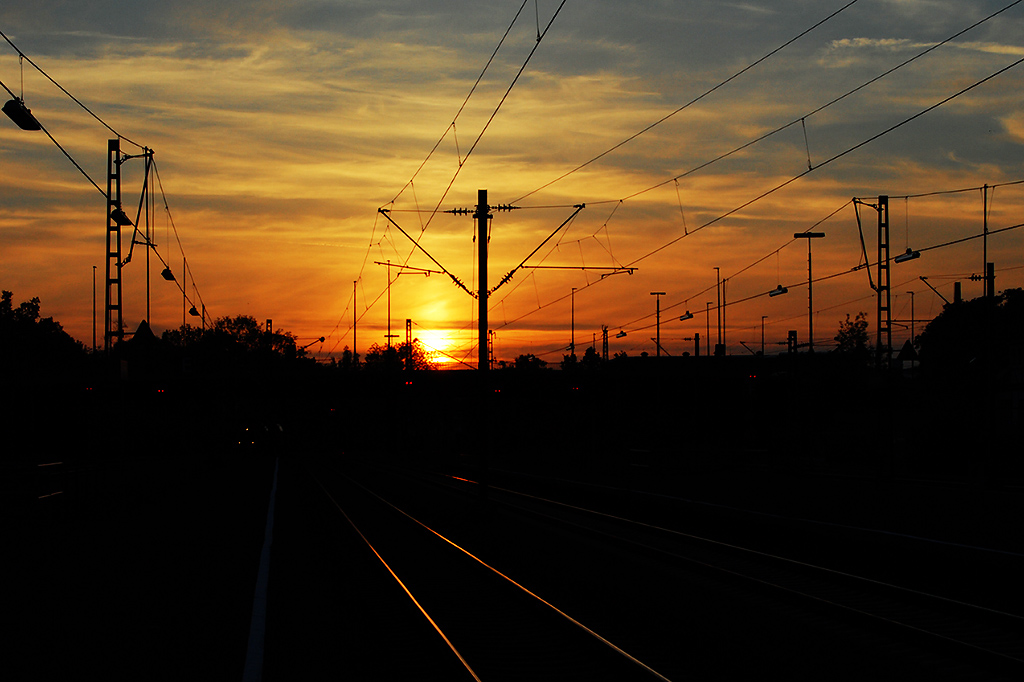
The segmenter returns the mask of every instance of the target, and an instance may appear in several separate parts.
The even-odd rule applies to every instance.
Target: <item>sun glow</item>
[[[417,340],[423,345],[428,361],[433,365],[440,367],[454,367],[458,365],[460,352],[459,341],[452,332],[444,330],[428,329],[420,329],[416,335]]]

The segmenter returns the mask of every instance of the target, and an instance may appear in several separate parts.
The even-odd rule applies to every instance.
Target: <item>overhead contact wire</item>
[[[851,0],[847,4],[776,48],[675,110],[630,136],[598,155],[547,183],[516,199],[511,203],[515,203],[560,181],[597,161],[661,124],[718,90],[756,66],[770,58],[858,2],[858,0]]]
[[[141,149],[145,148],[129,138],[122,135],[115,130],[96,114],[87,106],[62,86],[26,55],[0,30],[0,36],[17,52],[20,57],[26,61],[55,86],[71,99],[103,126],[117,137]]]
[[[815,171],[843,157],[907,124],[1015,67],[1024,62],[1024,56],[999,70],[903,120],[842,151],[823,161],[813,168],[808,169],[763,192],[757,196],[707,222],[685,234],[670,241],[627,264],[628,267],[648,258],[689,236],[726,218],[742,210]]]

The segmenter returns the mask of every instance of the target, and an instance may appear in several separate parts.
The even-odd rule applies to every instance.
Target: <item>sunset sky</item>
[[[863,259],[853,199],[890,195],[891,253],[922,249],[921,258],[891,268],[895,346],[909,335],[912,296],[916,330],[941,311],[942,301],[919,277],[950,299],[957,280],[968,299],[982,294],[983,240],[940,246],[983,231],[983,185],[989,185],[989,230],[1024,224],[1024,172],[1024,64],[975,85],[1024,58],[1024,2],[905,0],[730,2],[629,2],[540,0],[489,2],[278,0],[36,2],[0,7],[0,29],[24,54],[120,135],[154,150],[160,183],[151,239],[179,279],[187,257],[186,293],[213,318],[246,314],[293,333],[321,359],[353,344],[353,312],[358,318],[358,351],[386,340],[389,269],[378,262],[438,271],[437,265],[377,212],[381,207],[443,267],[475,290],[474,220],[441,211],[474,207],[478,189],[489,189],[490,204],[513,203],[522,210],[493,213],[489,281],[491,287],[532,252],[583,202],[587,206],[525,264],[491,297],[490,326],[499,360],[530,352],[557,363],[569,342],[573,302],[578,353],[609,327],[611,352],[655,353],[655,291],[662,291],[661,344],[673,355],[692,350],[694,332],[716,339],[716,269],[726,278],[726,340],[732,355],[759,350],[763,315],[767,353],[784,351],[787,330],[807,338],[807,242],[792,235],[812,228],[827,235],[812,244],[814,299],[815,343],[827,347],[845,315],[867,312],[874,341],[875,300]],[[98,270],[98,331],[102,345],[105,198],[42,132],[23,132],[4,116],[0,121],[0,284],[18,302],[33,297],[80,342],[92,343],[93,266]],[[428,347],[475,365],[477,303],[445,275],[391,267],[391,332],[403,335],[405,318]],[[108,131],[7,44],[0,41],[0,78],[94,181],[104,187]],[[1010,229],[987,240],[998,289],[1024,286],[1024,230]],[[157,332],[182,324],[182,295],[151,266],[152,325]],[[131,332],[146,315],[144,249],[124,268],[125,326]],[[141,159],[126,163],[122,196],[132,218],[142,189]],[[869,261],[876,257],[876,213],[860,207]],[[869,81],[1011,4],[1007,10],[875,82]],[[846,9],[748,70],[742,71],[846,5]],[[788,127],[713,164],[703,165],[783,126]],[[474,85],[510,25],[511,29],[474,91]],[[790,289],[787,296],[765,295],[780,283]],[[603,277],[617,267],[634,271]]]

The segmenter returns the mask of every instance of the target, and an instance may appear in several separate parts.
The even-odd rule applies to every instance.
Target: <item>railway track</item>
[[[349,463],[343,467],[322,463],[306,468],[311,480],[307,493],[321,496],[320,513],[336,517],[331,536],[350,565],[354,556],[373,557],[356,580],[366,587],[363,609],[380,609],[381,632],[375,637],[361,630],[363,659],[381,660],[380,650],[396,660],[406,651],[423,662],[420,678],[467,679],[717,679],[773,673],[793,679],[902,679],[911,676],[933,679],[1020,679],[1021,619],[892,587],[698,537],[668,528],[494,484],[489,487],[486,502],[472,480]],[[352,667],[354,659],[342,656],[337,665]]]
[[[547,498],[524,482],[539,479],[504,472],[520,489],[491,485],[488,494],[492,500],[594,533],[613,541],[661,556],[665,560],[694,565],[752,583],[794,599],[801,600],[893,636],[944,652],[994,674],[1019,675],[1024,672],[1024,616],[992,606],[985,606],[855,574],[838,567],[792,559],[763,548],[757,549],[685,531],[685,513],[682,509],[690,500],[671,500],[656,506],[660,521],[654,522],[638,511],[643,502],[624,498],[649,498],[642,492],[609,488],[611,501],[603,505],[590,489],[587,498],[594,508],[558,500],[551,485],[564,490],[568,482],[540,479]],[[1005,561],[1004,569],[1014,573],[1024,557],[1014,553],[940,542],[940,549],[948,563],[929,567],[936,572],[950,571],[984,559],[988,566],[993,552]],[[870,531],[826,524],[834,545],[844,546],[848,554],[866,552],[865,543],[853,544],[850,536],[861,536]],[[882,549],[889,561],[898,561],[927,540],[912,537],[898,553],[891,537],[883,537]],[[794,536],[781,543],[788,546],[820,537],[820,527],[812,534],[787,526],[781,533]],[[454,485],[473,488],[477,483],[457,477],[448,477]],[[624,508],[648,519],[643,522],[620,514]],[[1016,593],[1013,580],[1005,582],[1003,595]],[[824,550],[830,563],[835,563],[835,548]],[[859,566],[871,563],[862,557],[855,562]],[[600,511],[602,507],[618,509],[616,513]],[[790,519],[772,519],[785,526]],[[918,562],[918,571],[928,570],[925,564]]]
[[[393,579],[392,590],[402,591],[425,625],[419,636],[429,640],[432,629],[436,645],[432,658],[445,649],[451,658],[443,664],[445,679],[509,680],[578,679],[652,680],[667,679],[644,663],[471,552],[432,529],[373,488],[379,481],[364,483],[359,476],[322,472],[316,483],[350,528],[349,538],[379,559],[379,571]],[[419,670],[422,677],[434,679],[433,671]],[[449,677],[459,665],[462,669],[457,678]],[[399,643],[394,655],[405,655]],[[394,496],[394,488],[388,488],[386,495]]]

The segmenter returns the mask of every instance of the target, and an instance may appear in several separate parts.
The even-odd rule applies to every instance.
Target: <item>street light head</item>
[[[161,274],[164,279],[168,281],[175,281],[175,277],[169,267],[165,267]]]
[[[660,296],[661,295],[666,295],[666,293],[664,292],[650,292],[650,295]]]
[[[199,312],[194,305],[189,308],[188,314],[192,316],[199,316]]]
[[[41,130],[41,126],[37,120],[31,113],[20,98],[15,97],[4,104],[2,108],[3,112],[17,125],[23,130],[32,131]]]
[[[624,331],[620,330],[620,331],[617,335],[616,333],[616,338],[623,338],[627,336],[627,333]]]
[[[920,256],[920,251],[914,251],[908,247],[905,253],[899,255],[894,258],[895,263],[900,263],[919,258]]]
[[[788,293],[788,288],[784,287],[780,284],[777,288],[770,291],[769,294],[770,297],[774,297],[780,295]]]
[[[684,315],[680,316],[679,320],[682,321],[688,320],[693,318],[693,314],[689,311],[687,310]]]
[[[804,232],[802,233],[794,233],[794,238],[809,238],[807,239],[816,238],[824,238],[826,233],[820,232]]]

